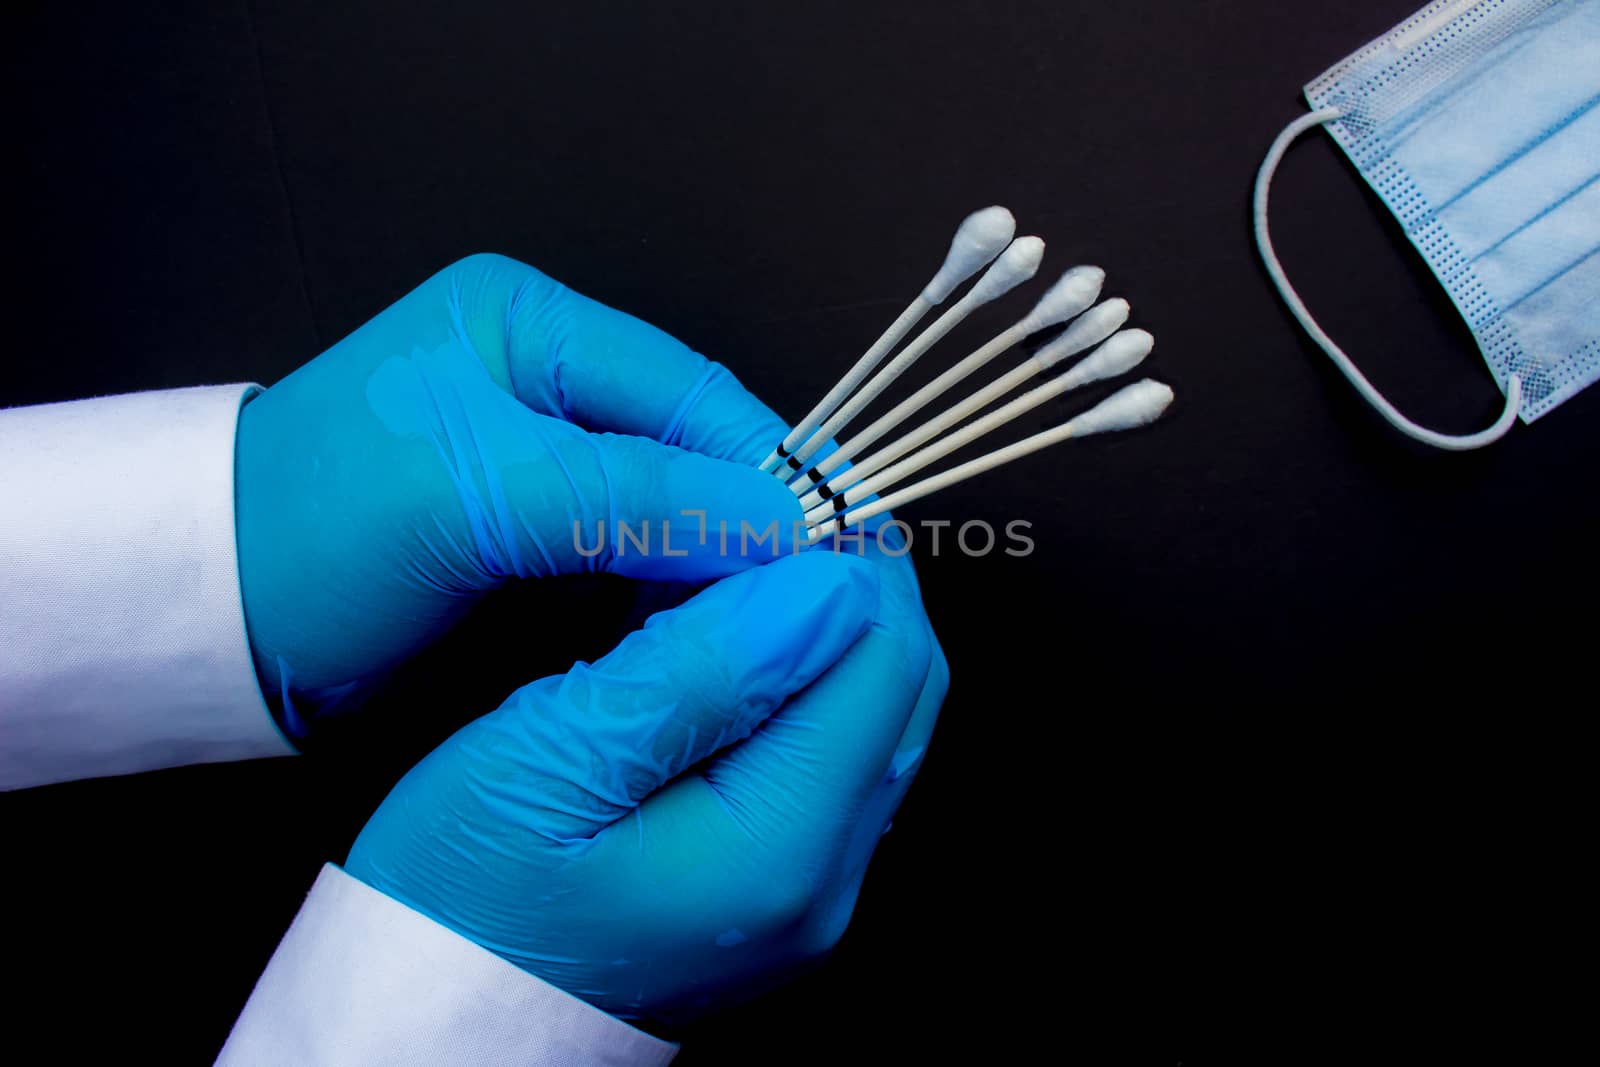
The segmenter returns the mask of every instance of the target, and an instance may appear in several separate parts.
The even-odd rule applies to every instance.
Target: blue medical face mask
[[[1502,437],[1518,415],[1530,423],[1600,377],[1600,0],[1438,0],[1332,68],[1304,89],[1313,112],[1291,124],[1271,147],[1256,184],[1255,233],[1269,272],[1294,315],[1366,399],[1398,429],[1425,443],[1448,449],[1476,448]],[[1323,124],[1402,225],[1466,319],[1506,399],[1505,411],[1491,428],[1465,437],[1440,434],[1412,423],[1379,393],[1313,319],[1285,277],[1265,226],[1271,176],[1289,143],[1303,131]]]

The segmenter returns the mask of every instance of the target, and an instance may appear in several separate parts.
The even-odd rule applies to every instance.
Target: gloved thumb
[[[770,713],[832,666],[867,631],[879,603],[878,568],[856,556],[810,551],[722,580],[676,609],[657,614],[601,660],[525,686],[496,711],[464,729],[455,740],[471,749],[473,774],[501,799],[515,793],[521,809],[538,813],[540,835],[560,840],[594,835],[691,766],[752,733]]]
[[[774,478],[748,466],[719,460],[640,437],[590,433],[571,423],[532,411],[496,385],[486,372],[464,375],[424,353],[407,360],[392,359],[378,369],[368,389],[368,400],[388,432],[415,442],[409,462],[443,467],[447,476],[395,478],[397,493],[432,490],[431,511],[445,520],[439,528],[452,543],[436,547],[441,559],[468,554],[468,564],[488,579],[602,571],[638,578],[696,581],[725,576],[792,551],[802,512],[794,495]]]
[[[554,418],[527,412],[527,441],[543,453],[533,462],[512,462],[502,466],[505,498],[518,519],[504,545],[509,572],[523,576],[602,571],[634,578],[694,581],[722,577],[794,552],[802,511],[794,494],[776,479],[755,469],[633,436],[589,433]],[[498,553],[501,546],[490,543],[485,550]]]

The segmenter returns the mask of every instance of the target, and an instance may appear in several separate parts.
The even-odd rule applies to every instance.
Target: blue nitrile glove
[[[787,540],[801,514],[792,494],[741,458],[770,448],[772,415],[725,370],[652,327],[575,293],[523,263],[483,254],[454,264],[245,406],[240,417],[236,462],[236,521],[244,613],[258,677],[290,734],[304,736],[307,720],[359,697],[373,680],[442,632],[485,591],[508,578],[602,570],[634,577],[702,581],[772,559],[771,542],[740,559],[735,536],[726,556],[715,532],[719,519],[760,529],[775,521]],[[650,554],[617,545],[618,522],[650,527]],[[580,520],[585,551],[605,532],[604,550],[591,558],[576,549],[573,523]],[[700,543],[700,518],[681,515],[683,509],[704,509],[713,534]],[[671,553],[661,545],[662,522],[671,522]]]
[[[349,873],[566,991],[621,1017],[678,1021],[754,993],[831,949],[845,927],[870,857],[920,762],[949,679],[921,610],[914,578],[906,560],[855,557],[822,548],[721,580],[680,607],[660,613],[601,660],[533,683],[444,742],[397,785],[360,834],[346,863]]]

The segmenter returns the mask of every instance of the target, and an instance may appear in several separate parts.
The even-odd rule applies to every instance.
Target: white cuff
[[[525,972],[469,940],[333,867],[326,865],[263,974],[217,1061],[225,1065],[385,1065],[389,1067],[496,1067],[514,1065],[577,1067],[656,1067],[670,1062],[678,1047],[645,1034]]]
[[[128,395],[0,411],[0,789],[194,763],[282,755],[293,751],[276,729],[259,691],[243,621],[234,529],[234,443],[239,406],[254,385],[230,385]]]

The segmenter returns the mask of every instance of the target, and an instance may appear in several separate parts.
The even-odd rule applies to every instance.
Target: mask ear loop
[[[1253,215],[1255,237],[1267,270],[1284,301],[1299,323],[1373,408],[1398,430],[1417,441],[1445,450],[1462,451],[1480,448],[1501,438],[1513,425],[1521,405],[1522,387],[1520,376],[1514,373],[1507,380],[1505,408],[1495,423],[1486,429],[1469,435],[1447,435],[1425,428],[1407,418],[1372,385],[1351,360],[1315,321],[1284,273],[1269,236],[1267,221],[1268,195],[1275,172],[1289,145],[1305,131],[1340,118],[1342,109],[1331,107],[1314,111],[1290,123],[1279,135],[1270,148],[1259,170],[1254,192]]]

